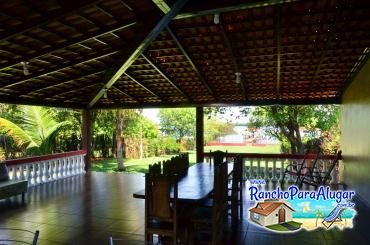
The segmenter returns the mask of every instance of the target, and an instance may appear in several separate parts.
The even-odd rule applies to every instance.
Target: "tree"
[[[17,146],[21,149],[27,150],[31,155],[38,154],[48,154],[53,152],[53,142],[59,131],[69,123],[65,122],[61,122],[59,123],[54,120],[52,111],[49,108],[33,106],[19,106],[14,122],[11,121],[4,118],[0,118],[0,131],[13,139]]]
[[[208,118],[205,120],[204,129],[204,143],[206,144],[211,141],[215,140],[220,137],[228,134],[235,133],[233,129],[234,125],[230,123],[226,123],[218,121],[217,119],[212,117],[213,118]]]
[[[320,138],[321,133],[329,130],[338,123],[339,110],[337,106],[333,105],[310,105],[308,106],[269,106],[257,107],[245,111],[245,113],[250,113],[251,117],[248,126],[251,127],[264,128],[267,134],[278,139],[282,143],[287,143],[291,153],[305,153],[305,142],[314,142],[314,140]]]
[[[195,113],[195,109],[191,108],[178,108],[174,109],[160,109],[159,115],[160,119],[160,129],[162,133],[168,136],[173,137],[177,140],[178,144],[185,137],[191,138],[195,138],[195,126],[196,120]]]
[[[116,148],[117,152],[116,157],[117,155],[117,166],[119,171],[123,171],[124,170],[123,155],[123,141],[122,137],[123,123],[123,118],[124,114],[122,110],[117,110],[116,113],[116,138],[117,146]]]

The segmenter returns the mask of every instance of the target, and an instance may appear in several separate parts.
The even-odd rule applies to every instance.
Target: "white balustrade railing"
[[[78,175],[85,173],[85,163],[84,158],[86,154],[84,150],[69,152],[50,155],[29,158],[10,160],[6,161],[7,167],[9,171],[9,176],[11,180],[28,180],[28,186],[33,186],[49,182],[68,177]]]
[[[312,155],[294,154],[267,154],[245,153],[228,153],[228,158],[229,160],[238,155],[242,156],[244,160],[244,179],[263,179],[267,182],[271,181],[274,182],[283,182],[294,183],[296,180],[296,176],[291,174],[284,175],[285,170],[292,172],[297,171],[305,158],[306,163],[309,161],[315,161],[317,155],[313,154]],[[322,173],[322,178],[328,172],[332,163],[336,156],[334,155],[321,155],[316,163],[316,172]],[[337,184],[338,169],[336,165],[330,174],[331,178],[330,184]],[[210,153],[204,153],[205,158],[205,162],[210,162]]]

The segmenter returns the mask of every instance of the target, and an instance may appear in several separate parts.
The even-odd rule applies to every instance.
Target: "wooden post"
[[[84,109],[82,112],[82,149],[86,151],[85,162],[85,171],[87,172],[91,167],[91,119],[90,110]]]
[[[196,160],[199,164],[199,162],[203,162],[204,144],[204,124],[203,111],[203,107],[196,107]]]

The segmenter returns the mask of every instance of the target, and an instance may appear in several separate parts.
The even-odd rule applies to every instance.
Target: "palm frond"
[[[28,134],[21,128],[12,122],[8,120],[1,118],[0,119],[0,132],[1,132],[13,138],[14,141],[18,147],[24,147],[29,148],[38,146]]]

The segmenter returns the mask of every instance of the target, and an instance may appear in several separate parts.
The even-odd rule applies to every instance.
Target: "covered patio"
[[[132,198],[132,193],[144,187],[143,175],[94,173],[90,171],[91,131],[90,110],[124,108],[196,107],[196,138],[197,162],[203,162],[206,156],[203,147],[204,135],[203,106],[342,104],[341,123],[343,160],[338,171],[333,172],[332,185],[340,183],[356,191],[356,217],[353,229],[325,231],[319,228],[313,232],[300,231],[291,235],[268,232],[243,220],[236,236],[229,236],[229,244],[309,243],[313,241],[324,244],[367,243],[368,235],[365,230],[369,223],[370,206],[369,201],[370,138],[368,121],[370,113],[370,64],[368,60],[370,51],[370,2],[365,0],[355,1],[316,1],[282,0],[253,1],[133,0],[43,2],[1,1],[0,54],[0,103],[9,103],[81,109],[83,117],[83,150],[30,159],[8,161],[7,165],[12,169],[12,179],[29,179],[29,187],[24,206],[18,197],[0,201],[0,227],[15,227],[40,230],[40,244],[107,244],[109,235],[125,238],[123,245],[143,241],[144,217],[144,201]],[[271,188],[282,177],[283,159],[301,159],[302,156],[245,155],[246,177],[265,178]],[[274,165],[270,170],[266,159],[274,159]],[[244,200],[245,210],[251,205]],[[252,166],[258,166],[255,173]]]

